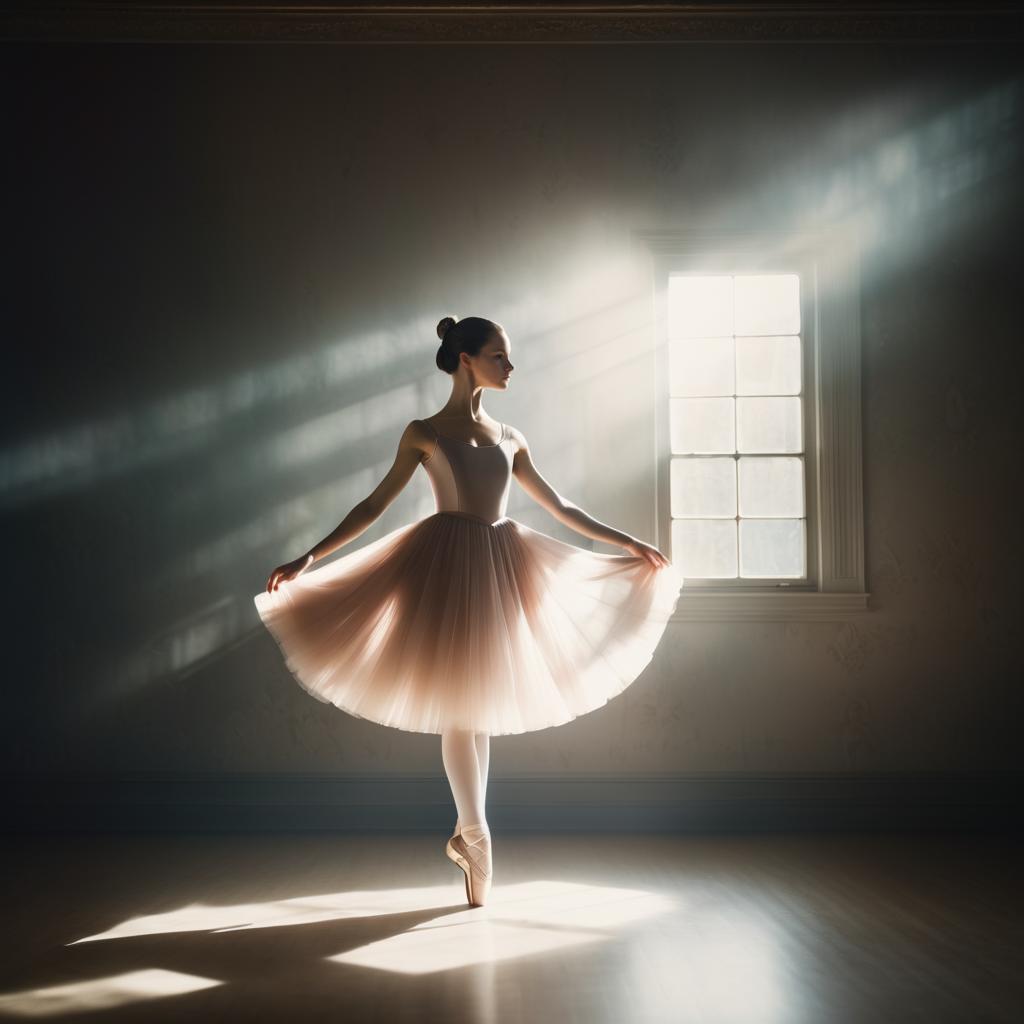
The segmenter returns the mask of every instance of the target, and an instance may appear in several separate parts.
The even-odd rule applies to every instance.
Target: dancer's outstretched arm
[[[407,484],[422,459],[432,451],[432,436],[424,425],[413,420],[406,427],[401,437],[393,464],[386,475],[369,496],[356,504],[336,528],[299,558],[277,567],[269,576],[266,589],[268,593],[278,588],[281,583],[295,578],[315,561],[326,556],[362,534],[387,508]]]
[[[517,446],[513,464],[513,474],[526,493],[561,522],[583,535],[595,540],[619,546],[631,554],[647,558],[655,567],[661,568],[670,564],[667,558],[655,547],[595,519],[574,503],[560,495],[541,474],[533,462],[525,436],[517,429],[509,425],[508,429]]]

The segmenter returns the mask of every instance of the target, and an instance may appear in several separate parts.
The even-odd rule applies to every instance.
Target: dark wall
[[[1018,518],[1020,342],[1021,80],[1012,51],[970,45],[314,46],[7,44],[3,49],[6,160],[5,387],[0,485],[6,550],[3,770],[396,771],[439,767],[437,738],[389,731],[314,702],[293,683],[251,603],[272,567],[325,535],[386,473],[404,423],[443,404],[449,384],[434,368],[435,324],[445,314],[490,316],[507,326],[520,372],[509,395],[487,397],[491,414],[522,427],[548,480],[599,518],[643,536],[651,520],[648,456],[646,364],[625,358],[646,327],[644,265],[629,244],[633,227],[774,230],[856,219],[866,239],[862,304],[866,554],[873,613],[845,623],[672,623],[650,669],[617,702],[566,727],[498,742],[492,769],[592,771],[962,769],[1019,767]],[[422,474],[357,545],[432,510]],[[509,512],[550,534],[585,543],[515,492]]]

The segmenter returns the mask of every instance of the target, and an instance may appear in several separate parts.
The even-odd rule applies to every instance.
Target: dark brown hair
[[[459,366],[459,353],[464,352],[471,356],[478,355],[482,347],[498,332],[502,330],[500,325],[488,319],[472,316],[457,320],[451,316],[446,316],[438,324],[436,330],[441,342],[436,354],[436,366],[448,374],[453,374]]]

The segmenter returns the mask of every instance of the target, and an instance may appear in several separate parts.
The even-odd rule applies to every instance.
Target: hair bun
[[[439,321],[436,329],[438,337],[443,341],[446,333],[457,321],[453,316],[446,316]]]

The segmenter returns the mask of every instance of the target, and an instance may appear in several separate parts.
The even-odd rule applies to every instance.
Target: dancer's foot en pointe
[[[490,889],[493,870],[490,831],[486,824],[481,823],[461,827],[457,833],[450,838],[446,847],[446,853],[463,871],[465,875],[467,901],[472,906],[483,906],[486,902]]]

